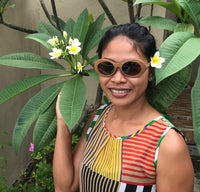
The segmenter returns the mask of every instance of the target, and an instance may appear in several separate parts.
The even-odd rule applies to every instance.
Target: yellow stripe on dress
[[[92,170],[108,178],[113,180],[120,181],[121,169],[121,155],[122,148],[121,150],[122,144],[122,140],[120,139],[116,139],[109,137],[108,138],[107,145],[103,147],[101,154],[100,152],[95,162]]]

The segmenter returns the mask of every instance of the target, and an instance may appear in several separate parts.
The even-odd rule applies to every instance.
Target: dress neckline
[[[117,139],[122,139],[122,140],[137,136],[139,134],[143,132],[147,127],[163,117],[162,115],[159,116],[154,119],[148,123],[142,128],[131,134],[127,136],[117,136],[113,134],[110,133],[106,126],[106,122],[105,124],[107,116],[112,107],[112,104],[109,105],[103,120],[103,127],[106,132],[107,135],[112,138]]]

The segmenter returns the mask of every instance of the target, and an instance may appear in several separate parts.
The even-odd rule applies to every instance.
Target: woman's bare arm
[[[186,144],[181,135],[179,134],[174,130],[170,130],[161,143],[160,148],[158,159],[157,170],[157,191],[160,192],[193,192],[194,180],[194,172],[192,163],[188,149]]]

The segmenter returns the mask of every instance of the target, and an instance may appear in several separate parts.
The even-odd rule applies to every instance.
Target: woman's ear
[[[149,69],[149,73],[148,80],[150,82],[154,80],[155,78],[155,73],[154,68],[150,67]]]

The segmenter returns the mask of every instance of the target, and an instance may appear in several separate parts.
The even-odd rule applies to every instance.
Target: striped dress
[[[125,137],[115,137],[108,132],[105,125],[105,119],[112,104],[107,104],[100,107],[97,111],[87,132],[87,143],[81,163],[80,176],[80,191],[83,192],[156,192],[156,167],[158,154],[160,143],[165,135],[172,128],[176,129],[168,120],[161,116],[150,122],[145,127],[133,134]]]

